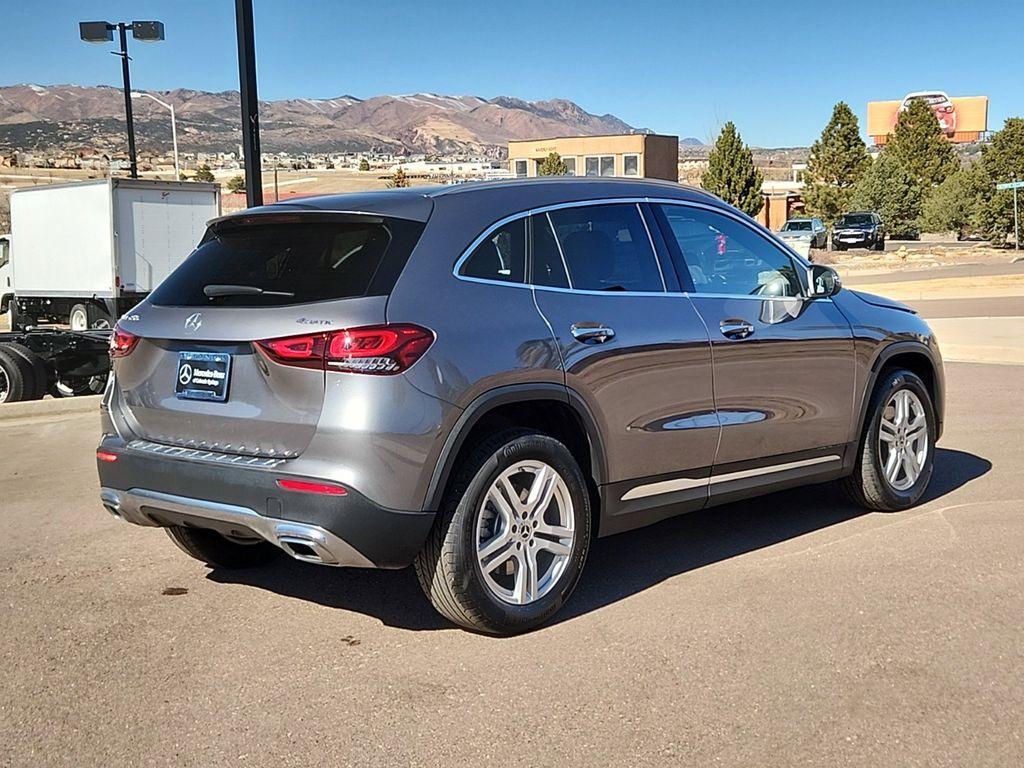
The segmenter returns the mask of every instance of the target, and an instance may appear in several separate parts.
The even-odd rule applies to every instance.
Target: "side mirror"
[[[840,275],[831,267],[819,264],[812,264],[807,271],[809,290],[809,295],[813,298],[826,298],[836,295],[842,288]]]

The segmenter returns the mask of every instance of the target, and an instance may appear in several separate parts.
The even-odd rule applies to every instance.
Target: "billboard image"
[[[952,142],[963,143],[977,141],[987,129],[988,97],[983,96],[969,97],[951,97],[942,91],[920,91],[907,94],[902,100],[868,102],[867,132],[876,144],[883,144],[894,129],[901,113],[915,100],[923,101],[931,107],[944,133]]]

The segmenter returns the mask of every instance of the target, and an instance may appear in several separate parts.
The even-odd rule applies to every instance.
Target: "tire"
[[[878,251],[884,251],[885,243],[884,239],[875,242],[873,246],[873,250]]]
[[[852,499],[859,505],[878,511],[897,511],[906,509],[918,503],[927,489],[933,470],[936,427],[934,406],[927,388],[920,378],[909,370],[898,369],[889,372],[879,381],[871,398],[858,450],[857,461],[852,474],[845,481],[845,486]],[[884,451],[892,456],[891,442],[883,449],[880,434],[883,428],[882,422],[889,405],[899,392],[909,392],[921,407],[925,421],[927,442],[923,460],[916,459],[921,471],[909,487],[900,487],[900,476],[895,484],[887,478]],[[905,462],[902,469],[896,466],[897,472],[908,473]],[[910,480],[910,474],[903,474],[902,483]]]
[[[423,591],[440,614],[459,626],[484,633],[506,635],[528,631],[546,621],[561,607],[574,589],[585,563],[591,539],[591,507],[589,489],[579,466],[565,445],[554,438],[524,429],[510,429],[489,437],[471,450],[456,468],[433,529],[414,564]],[[505,508],[514,515],[500,515],[489,495],[504,474],[529,465],[548,468],[533,475],[534,481],[540,480],[544,471],[554,470],[554,494],[545,508],[531,512],[521,501]],[[492,543],[503,537],[509,543],[496,551],[488,561],[491,576],[485,576],[478,553],[482,530]],[[531,566],[534,576],[532,584],[534,595],[515,603],[520,583],[527,584]],[[572,521],[571,542],[547,529]],[[514,486],[533,471],[528,469],[510,478]],[[501,598],[499,579],[509,583],[511,593]],[[564,551],[556,556],[548,547],[556,545]],[[523,484],[521,497],[533,486]],[[557,542],[544,538],[555,535]],[[522,565],[532,559],[532,566]]]
[[[34,388],[31,393],[26,392],[24,400],[35,400],[43,398],[46,394],[48,377],[46,364],[43,358],[24,345],[16,342],[8,342],[0,346],[4,350],[25,360],[31,368]]]
[[[74,304],[69,313],[69,326],[72,331],[81,331],[88,330],[89,326],[89,310],[86,304]]]
[[[36,399],[36,383],[32,365],[23,357],[11,350],[7,350],[6,345],[0,345],[0,403],[22,401]]]
[[[93,304],[87,306],[88,327],[92,330],[105,330],[113,327],[113,322],[111,317],[104,307]]]
[[[846,249],[845,245],[837,243],[833,243],[833,250],[838,251],[845,251]]]
[[[173,542],[187,554],[211,567],[234,569],[257,567],[269,563],[278,556],[279,550],[275,545],[263,540],[248,542],[233,541],[213,530],[178,526],[173,526],[164,529]]]

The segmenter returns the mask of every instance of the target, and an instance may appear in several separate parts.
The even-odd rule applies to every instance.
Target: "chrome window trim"
[[[545,211],[543,215],[558,249],[568,283],[568,290],[573,290],[572,280],[560,241],[557,236],[549,211]],[[530,273],[532,277],[532,246],[528,251],[528,266],[531,267]],[[529,283],[536,288],[536,283]]]
[[[495,230],[514,220],[562,209],[598,205],[621,204],[665,204],[696,207],[720,214],[732,219],[751,230],[795,260],[807,270],[811,264],[775,239],[770,232],[766,233],[751,225],[753,221],[741,214],[737,214],[718,206],[695,201],[655,197],[633,197],[591,199],[546,205],[511,214],[494,222],[472,241],[455,262],[451,275],[458,280],[479,284],[547,291],[611,297],[661,296],[722,298],[760,301],[803,300],[832,303],[831,297],[816,297],[805,295],[794,297],[753,296],[748,294],[719,294],[692,292],[595,291],[574,288],[570,289],[495,280],[460,275],[459,270],[479,244]],[[654,248],[661,269],[661,254]]]

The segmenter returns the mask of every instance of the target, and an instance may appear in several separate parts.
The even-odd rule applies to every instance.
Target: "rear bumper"
[[[108,438],[100,448],[117,455],[117,461],[98,461],[102,503],[113,515],[127,522],[145,526],[183,525],[211,529],[227,534],[258,536],[274,544],[296,559],[336,566],[399,568],[409,565],[423,545],[434,519],[434,512],[404,512],[379,507],[351,488],[342,497],[281,490],[276,479],[290,477],[315,481],[319,478],[300,477],[274,468],[255,468],[151,455],[127,447],[120,439]]]

